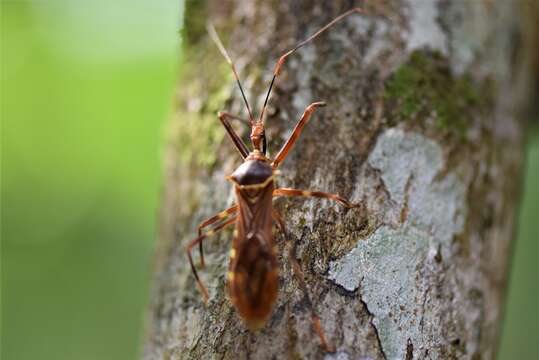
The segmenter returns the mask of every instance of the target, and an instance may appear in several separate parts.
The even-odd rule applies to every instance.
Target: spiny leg
[[[314,329],[320,339],[322,346],[326,351],[331,352],[335,351],[334,347],[327,342],[324,332],[320,323],[320,319],[314,310],[314,307],[310,298],[307,286],[299,263],[296,257],[296,244],[292,243],[289,250],[289,259],[295,276],[305,296],[307,304],[311,311],[311,317]],[[288,234],[286,228],[284,221],[279,213],[275,209],[273,212],[273,217],[276,221],[280,230],[285,238],[285,240],[289,240]]]
[[[218,115],[219,119],[225,128],[229,136],[240,153],[244,159],[248,156],[249,152],[246,145],[232,127],[228,119],[235,119],[236,117],[228,113],[224,112],[219,112]]]
[[[198,225],[198,236],[200,237],[202,234],[202,228],[209,226],[218,221],[224,220],[229,216],[237,211],[238,207],[239,206],[235,205],[221,212],[214,216],[207,219]],[[202,239],[199,243],[200,265],[203,269],[205,266],[204,256],[203,249],[203,242]]]
[[[277,76],[279,75],[281,67],[284,65],[286,58],[305,45],[309,42],[313,40],[329,28],[344,18],[354,13],[364,14],[366,12],[360,8],[353,8],[334,19],[305,40],[301,42],[281,56],[275,66],[274,72],[264,103],[261,113],[260,112],[259,122],[263,121],[264,115],[271,92],[274,83]]]
[[[310,191],[288,188],[278,188],[273,191],[273,196],[290,196],[311,197],[324,198],[336,201],[348,208],[355,208],[360,206],[360,204],[353,204],[339,195],[317,191]]]
[[[186,249],[190,266],[198,286],[198,287],[202,294],[204,299],[204,302],[207,303],[209,296],[208,292],[206,288],[201,281],[199,277],[195,267],[192,259],[191,252],[192,248],[201,242],[205,238],[213,235],[227,226],[232,224],[236,221],[236,217],[233,218],[217,226],[213,229],[199,236],[190,242]]]
[[[292,133],[286,142],[276,156],[272,163],[272,166],[274,169],[278,167],[281,162],[285,159],[288,153],[300,135],[303,128],[310,118],[311,115],[317,107],[322,107],[326,105],[324,102],[316,102],[309,105],[305,110],[302,116],[296,125]]]

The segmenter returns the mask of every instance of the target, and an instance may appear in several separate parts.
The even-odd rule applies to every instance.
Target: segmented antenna
[[[234,76],[238,85],[249,114],[250,123],[251,127],[254,123],[254,118],[251,111],[250,107],[244,92],[238,75],[235,66],[222,43],[218,36],[218,35],[213,25],[209,21],[207,24],[207,30],[209,35],[212,40],[217,46],[219,50],[226,60],[230,65],[234,74]]]
[[[271,81],[264,103],[258,122],[262,122],[263,118],[275,79],[279,73],[281,68],[284,63],[285,59],[296,51],[303,46],[317,37],[326,30],[339,21],[353,13],[365,14],[364,10],[360,8],[354,8],[340,15],[327,24],[315,33],[303,41],[298,44],[293,48],[280,57],[275,67],[274,74]]]

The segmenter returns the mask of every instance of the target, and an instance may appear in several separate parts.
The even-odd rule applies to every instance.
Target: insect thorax
[[[263,186],[269,182],[273,176],[273,170],[269,163],[263,160],[255,159],[247,160],[243,163],[231,174],[229,178],[235,183],[241,187],[255,187],[258,185]]]

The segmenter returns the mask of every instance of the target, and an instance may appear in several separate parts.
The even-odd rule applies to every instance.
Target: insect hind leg
[[[200,279],[192,258],[191,252],[194,247],[202,242],[205,238],[213,235],[227,226],[233,224],[236,220],[236,215],[234,217],[203,234],[194,239],[187,245],[186,250],[191,269],[197,283],[199,289],[203,296],[204,302],[206,305],[209,298],[209,294],[206,288]]]
[[[307,305],[311,311],[311,319],[313,327],[320,339],[322,347],[328,352],[335,352],[334,346],[328,343],[321,325],[319,316],[315,312],[304,277],[304,275],[300,265],[296,257],[296,243],[292,243],[289,250],[289,260],[293,269],[293,273],[296,278],[305,297]],[[274,210],[273,213],[273,217],[276,221],[279,228],[286,240],[290,240],[284,221],[279,213]]]
[[[310,197],[321,198],[335,201],[347,208],[357,208],[361,206],[361,204],[354,204],[350,202],[344,198],[336,194],[334,194],[318,191],[304,190],[288,188],[278,188],[273,191],[273,196],[304,197]]]

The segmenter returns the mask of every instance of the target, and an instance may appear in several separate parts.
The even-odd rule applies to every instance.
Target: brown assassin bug
[[[272,199],[277,196],[298,196],[324,198],[336,201],[348,208],[358,207],[338,195],[317,191],[307,191],[289,188],[275,188],[274,179],[278,172],[277,168],[286,157],[299,136],[303,128],[316,108],[325,106],[325,102],[314,102],[307,107],[290,136],[273,160],[266,157],[266,140],[264,126],[264,115],[274,82],[287,57],[342,19],[354,13],[365,13],[361,8],[354,8],[342,14],[280,57],[275,67],[273,75],[259,118],[255,121],[234,65],[213,27],[209,24],[208,33],[230,65],[246,106],[249,116],[248,124],[252,127],[250,137],[253,149],[249,151],[246,145],[233,129],[229,120],[240,118],[221,111],[218,116],[244,161],[227,179],[233,183],[236,199],[235,205],[202,222],[198,227],[198,237],[191,241],[186,249],[190,265],[198,286],[206,304],[209,297],[207,289],[202,283],[192,260],[191,251],[195,246],[199,246],[201,267],[204,267],[203,240],[231,224],[235,224],[229,267],[227,275],[229,295],[233,304],[249,328],[256,329],[264,325],[276,301],[278,292],[278,267],[272,230],[274,220],[285,237],[287,237],[284,221],[278,212],[273,208]],[[330,350],[318,317],[314,312],[300,266],[296,258],[294,245],[289,254],[294,272],[311,308],[313,325],[325,349]],[[202,230],[215,223],[213,228],[206,232]]]

